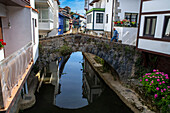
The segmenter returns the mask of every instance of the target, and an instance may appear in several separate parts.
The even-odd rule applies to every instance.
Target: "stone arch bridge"
[[[126,45],[119,43],[111,43],[110,40],[95,36],[84,34],[69,34],[65,35],[61,35],[53,37],[46,38],[40,39],[40,56],[39,61],[44,65],[52,61],[55,61],[57,57],[58,57],[61,55],[59,51],[60,48],[64,47],[70,50],[68,51],[70,52],[74,52],[78,51],[91,53],[98,56],[102,58],[109,64],[113,67],[118,74],[121,81],[127,81],[127,79],[134,76],[135,70],[135,63],[139,53],[136,49],[135,46]]]

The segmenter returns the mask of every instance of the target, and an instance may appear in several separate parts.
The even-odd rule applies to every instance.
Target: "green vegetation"
[[[166,74],[163,72],[159,72],[158,70],[154,69],[152,73],[147,73],[141,77],[140,78],[140,82],[142,83],[145,90],[145,95],[147,96],[151,96],[153,100],[155,105],[159,108],[161,108],[162,113],[168,113],[168,112],[170,109],[169,110],[168,106],[170,103],[170,83],[168,74]]]
[[[102,71],[103,73],[108,72],[110,71],[108,70],[110,70],[108,65],[107,65],[103,59],[97,56],[96,55],[94,59],[98,64],[99,62],[102,66]]]
[[[72,50],[70,46],[69,48],[67,45],[65,45],[59,49],[59,51],[61,54],[61,55],[65,56],[69,54],[71,54]]]

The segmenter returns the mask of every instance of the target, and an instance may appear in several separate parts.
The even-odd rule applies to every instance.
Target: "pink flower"
[[[150,85],[152,85],[151,83]]]
[[[161,97],[164,99],[166,97]]]
[[[145,79],[145,81],[148,81],[148,79]]]
[[[149,75],[148,77],[150,77]]]
[[[166,86],[169,88],[170,88],[170,86]]]
[[[169,77],[166,77],[166,79],[169,79]]]
[[[159,84],[161,85],[163,83],[160,82]]]
[[[144,75],[143,77],[145,77]]]
[[[154,75],[153,77],[155,77]]]
[[[156,76],[155,78],[157,78]]]
[[[159,72],[156,72],[156,74],[159,74]]]
[[[153,83],[153,80],[150,82]]]
[[[142,82],[142,79],[139,80]]]
[[[154,95],[155,99],[158,97],[158,94],[156,94]]]
[[[148,73],[144,74],[147,75],[148,75]]]
[[[158,86],[156,89],[157,90],[159,90]]]
[[[168,77],[168,74],[165,74],[166,77]]]
[[[166,91],[165,87],[163,90]]]
[[[158,83],[160,80],[161,79],[157,79]]]
[[[158,78],[160,78],[159,75]]]
[[[162,80],[164,80],[163,78]]]
[[[161,91],[162,92],[163,92],[162,88]]]
[[[158,70],[154,69],[153,72],[156,72]]]
[[[162,81],[163,85],[165,82],[166,81]]]

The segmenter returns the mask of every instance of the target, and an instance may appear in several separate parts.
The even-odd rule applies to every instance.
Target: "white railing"
[[[8,57],[1,61],[0,62],[0,86],[1,92],[0,90],[0,95],[3,100],[0,100],[0,104],[4,104],[2,105],[0,105],[0,107],[5,107],[5,106],[7,102],[7,98],[11,97],[12,89],[16,86],[18,85],[18,81],[23,77],[23,75],[28,67],[28,66],[31,62],[33,57],[33,47],[31,42],[24,47]]]

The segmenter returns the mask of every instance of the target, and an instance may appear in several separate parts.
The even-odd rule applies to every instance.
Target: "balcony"
[[[0,62],[0,112],[3,111],[8,111],[11,106],[15,100],[21,89],[28,75],[33,63],[33,47],[31,42],[24,47],[8,57],[1,61]]]
[[[0,4],[1,3],[8,6],[20,6],[25,7],[25,5],[30,5],[30,0],[0,0]]]

